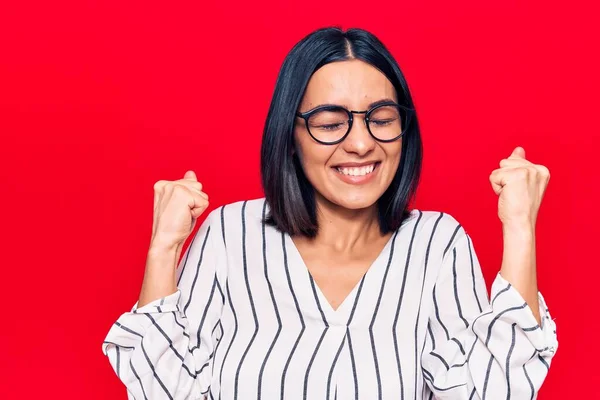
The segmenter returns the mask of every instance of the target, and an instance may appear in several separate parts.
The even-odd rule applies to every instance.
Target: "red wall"
[[[524,146],[531,161],[549,166],[552,178],[538,220],[539,285],[557,321],[560,347],[539,399],[599,398],[596,346],[600,327],[593,297],[598,292],[598,257],[590,252],[598,249],[598,152],[600,148],[598,116],[600,80],[598,10],[578,2],[445,0],[378,2],[271,1],[263,4],[235,2],[76,1],[13,1],[0,4],[0,179],[2,316],[0,320],[0,398],[126,399],[125,391],[101,351],[101,343],[112,322],[135,302],[139,292],[152,221],[152,185],[158,179],[179,179],[187,169],[195,169],[211,199],[211,209],[226,202],[262,196],[259,177],[259,148],[262,128],[279,66],[290,47],[312,29],[331,24],[369,28],[389,46],[406,74],[420,116],[425,148],[424,175],[416,206],[422,209],[444,210],[455,216],[471,234],[489,284],[500,266],[502,241],[496,198],[489,183],[489,173],[518,145]]]

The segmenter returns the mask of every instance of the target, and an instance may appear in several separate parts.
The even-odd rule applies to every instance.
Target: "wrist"
[[[169,269],[167,270],[175,269],[176,267],[180,252],[180,247],[176,245],[174,246],[170,246],[154,245],[149,248],[147,255],[146,266],[147,269]]]
[[[157,255],[170,254],[174,254],[178,252],[182,247],[183,243],[179,243],[174,241],[158,238],[152,238],[149,248],[148,253],[153,256]]]
[[[504,236],[509,235],[513,237],[523,238],[524,239],[536,236],[535,235],[535,225],[526,221],[521,222],[514,222],[506,223],[502,224],[502,229]]]

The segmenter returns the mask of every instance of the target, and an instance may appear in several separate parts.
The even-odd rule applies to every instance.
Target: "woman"
[[[176,181],[156,182],[153,232],[139,301],[112,326],[102,348],[133,399],[431,399],[528,399],[536,397],[557,347],[555,325],[536,286],[535,247],[535,220],[549,177],[548,170],[525,159],[524,149],[518,147],[490,176],[492,187],[499,196],[499,217],[503,223],[504,249],[503,265],[492,286],[491,305],[472,241],[462,226],[449,214],[407,208],[419,180],[422,150],[418,122],[406,81],[393,57],[375,37],[364,30],[327,28],[312,32],[290,51],[280,71],[264,130],[261,164],[265,198],[233,203],[215,209],[207,216],[177,266],[183,243],[209,202],[192,170]]]

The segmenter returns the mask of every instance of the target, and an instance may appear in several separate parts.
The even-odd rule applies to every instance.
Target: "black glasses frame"
[[[365,124],[370,135],[377,141],[386,143],[396,141],[405,134],[409,126],[413,109],[393,102],[385,102],[376,105],[369,109],[364,111],[349,110],[343,106],[333,105],[324,105],[305,112],[304,113],[296,112],[296,116],[303,119],[307,130],[311,137],[320,144],[329,145],[337,144],[343,141],[351,131],[354,119],[353,114],[365,114]],[[348,116],[348,128],[346,133],[339,139],[332,142],[326,142],[318,139],[311,133],[308,122],[309,118],[314,114],[323,110],[327,111],[338,110],[342,110],[346,112]],[[371,131],[369,121],[370,121],[369,117],[374,111],[385,106],[394,106],[398,108],[402,118],[402,110],[404,110],[405,121],[401,121],[403,129],[399,135],[391,139],[381,139],[376,137]]]

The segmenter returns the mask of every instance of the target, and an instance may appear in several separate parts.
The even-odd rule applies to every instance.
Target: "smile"
[[[374,161],[376,162],[366,163],[361,165],[343,164],[335,166],[332,168],[335,172],[335,176],[347,184],[356,185],[361,185],[372,181],[378,175],[379,167],[381,163],[380,161]]]
[[[336,167],[336,170],[341,173],[348,176],[364,176],[369,174],[372,173],[375,168],[376,164],[374,163],[369,165],[358,167]]]

